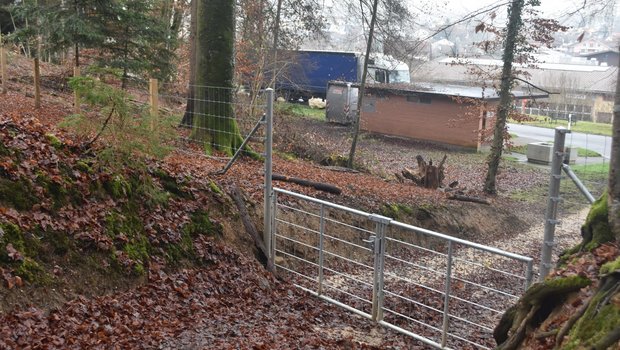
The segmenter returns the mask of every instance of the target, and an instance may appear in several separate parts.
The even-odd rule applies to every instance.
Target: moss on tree
[[[605,192],[600,198],[593,203],[584,224],[581,229],[583,240],[580,246],[580,249],[592,250],[600,245],[600,244],[612,241],[615,239],[610,227],[608,219],[608,196]]]

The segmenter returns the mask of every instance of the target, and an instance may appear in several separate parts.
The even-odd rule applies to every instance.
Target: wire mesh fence
[[[275,188],[273,242],[277,269],[300,287],[329,301],[435,347],[461,349],[491,349],[495,345],[491,332],[506,308],[514,303],[530,284],[533,273],[532,259],[405,224],[380,216],[337,205]]]
[[[256,155],[264,152],[264,128],[260,127],[268,107],[266,90],[249,93],[241,87],[222,87],[198,85],[184,85],[174,82],[159,82],[153,79],[149,80],[132,77],[127,80],[126,90],[132,105],[149,111],[155,119],[151,121],[155,128],[163,127],[162,123],[172,124],[177,131],[178,136],[172,146],[178,150],[189,150],[219,158],[231,158],[239,148],[242,153]]]
[[[571,169],[595,199],[599,198],[605,190],[608,183],[609,173],[609,158],[611,150],[611,137],[599,135],[572,133],[566,135],[566,146],[570,149],[576,149],[577,157],[568,164]],[[579,190],[573,181],[564,173],[560,185],[560,196],[561,200],[558,207],[558,218],[560,222],[557,228],[558,232],[556,236],[554,256],[558,256],[563,250],[575,244],[580,237],[575,234],[575,223],[583,223],[587,214],[590,204],[587,198]]]

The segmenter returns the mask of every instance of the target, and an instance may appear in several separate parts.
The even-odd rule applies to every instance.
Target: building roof
[[[454,97],[459,97],[476,99],[495,100],[499,99],[498,91],[493,88],[485,88],[481,87],[452,84],[432,83],[417,83],[415,84],[370,84],[365,88],[370,91],[384,91],[397,94],[410,95],[418,94],[435,95],[440,95]],[[531,91],[512,91],[513,95],[516,99],[537,98],[548,98],[548,93],[533,88]],[[359,84],[352,84],[352,86],[359,86]],[[339,82],[329,82],[332,83],[339,84]]]
[[[547,63],[541,63],[538,68],[519,68],[529,74],[528,81],[536,86],[551,90],[565,90],[568,80],[576,91],[585,92],[613,94],[615,90],[615,83],[618,67],[608,66],[578,65]],[[471,60],[459,62],[451,58],[427,62],[415,68],[412,75],[412,81],[437,82],[452,84],[479,85],[480,77],[471,74],[471,69],[475,67],[497,77],[499,81],[499,71],[502,65],[502,60],[486,59]]]

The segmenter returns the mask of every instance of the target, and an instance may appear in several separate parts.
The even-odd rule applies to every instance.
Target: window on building
[[[427,96],[414,95],[410,95],[408,96],[407,97],[407,101],[409,102],[425,104],[431,104],[431,98]]]

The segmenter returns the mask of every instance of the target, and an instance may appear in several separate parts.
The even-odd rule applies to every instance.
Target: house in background
[[[553,93],[548,100],[542,101],[531,99],[522,104],[517,103],[517,108],[528,107],[525,111],[553,118],[566,119],[571,115],[574,120],[581,120],[605,123],[611,123],[613,115],[613,101],[615,93],[615,82],[618,67],[604,66],[597,65],[595,61],[582,60],[581,64],[556,62],[544,62],[542,58],[537,68],[523,67],[518,68],[528,74],[527,80],[532,84]],[[412,81],[425,81],[437,83],[467,85],[475,86],[483,83],[480,76],[471,73],[471,71],[481,71],[491,75],[486,83],[487,87],[498,80],[503,61],[495,59],[462,59],[446,58],[425,63],[415,68],[412,74]],[[531,87],[520,82],[515,89],[526,93]]]
[[[396,85],[367,85],[361,113],[361,129],[370,132],[403,137],[480,150],[484,147],[484,138],[493,127],[494,113],[500,98],[494,90],[476,87],[440,84]],[[358,85],[342,82],[330,82],[328,89],[326,117],[329,122],[349,123],[355,115]],[[516,92],[515,99],[538,99],[547,97],[546,92],[532,93]]]
[[[620,52],[613,50],[607,50],[591,53],[583,54],[580,56],[589,59],[594,59],[602,64],[606,64],[608,66],[613,66],[618,67],[619,62],[620,58]]]

